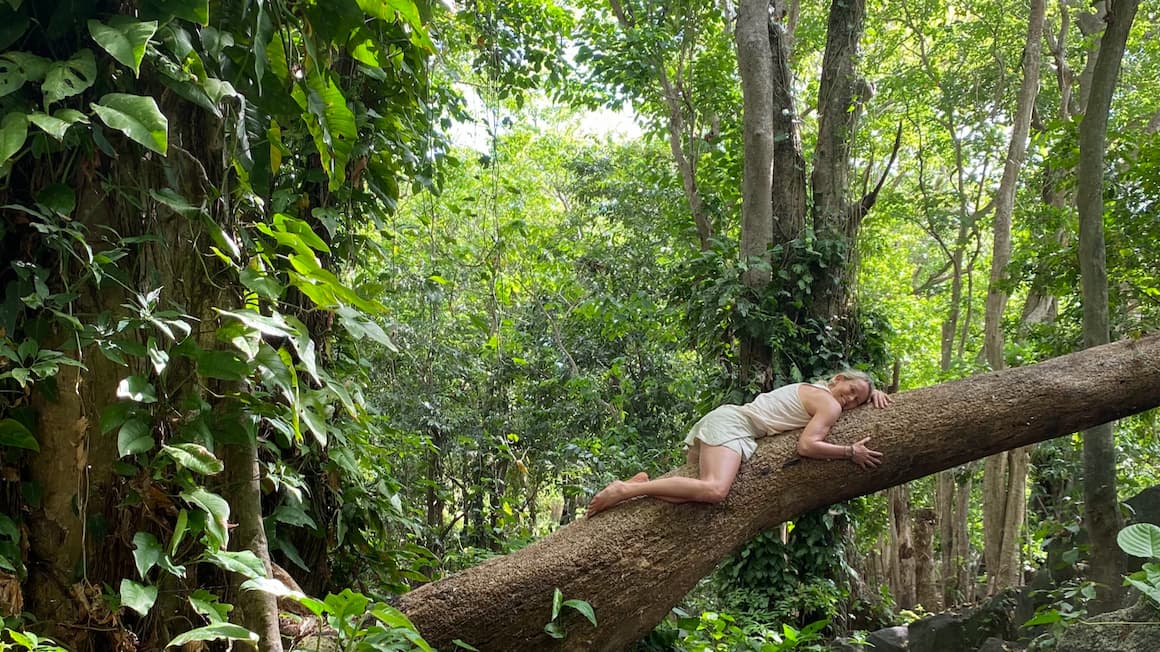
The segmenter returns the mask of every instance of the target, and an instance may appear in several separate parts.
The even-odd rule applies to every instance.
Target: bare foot
[[[642,471],[629,478],[626,482],[634,483],[635,482],[646,482],[650,479],[647,473]]]
[[[617,480],[611,483],[604,489],[596,494],[590,502],[587,509],[586,518],[590,518],[596,514],[621,502],[627,497],[625,495],[626,491],[625,482]]]

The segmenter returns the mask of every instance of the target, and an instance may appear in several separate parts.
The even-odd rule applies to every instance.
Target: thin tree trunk
[[[693,135],[689,134],[682,111],[682,96],[670,81],[663,65],[658,63],[657,68],[662,91],[662,95],[669,112],[668,123],[668,130],[670,149],[682,181],[682,185],[698,235],[700,250],[705,251],[711,247],[712,226],[704,207],[696,176],[697,155],[692,151],[687,154],[684,147],[687,142],[691,150],[694,146]]]
[[[985,307],[984,354],[992,370],[1005,368],[1003,328],[1002,321],[1008,299],[1007,283],[1007,269],[1011,256],[1011,237],[1012,219],[1017,183],[1025,154],[1032,114],[1039,88],[1039,66],[1045,16],[1044,0],[1031,0],[1029,22],[1022,60],[1023,75],[1008,152],[995,203],[991,276]],[[1020,536],[1026,505],[1027,450],[1020,448],[988,458],[984,465],[984,556],[988,579],[988,595],[1016,583],[1022,575],[1018,571]],[[1008,526],[1016,528],[1014,532],[1006,530]]]
[[[971,462],[961,471],[966,477],[965,481],[957,484],[954,507],[952,538],[952,557],[956,563],[957,576],[956,580],[957,596],[959,604],[973,602],[976,592],[975,580],[977,565],[971,553],[969,530],[969,517],[973,480],[976,469],[976,462]]]
[[[887,490],[890,530],[892,543],[891,548],[893,553],[892,560],[892,592],[898,607],[908,609],[913,608],[916,601],[914,545],[911,529],[911,516],[909,504],[909,492],[906,485],[898,485]]]
[[[1008,486],[1005,515],[1001,527],[1003,535],[1000,545],[999,572],[996,578],[998,586],[1003,587],[1021,586],[1023,582],[1021,551],[1023,542],[1023,529],[1026,512],[1027,496],[1026,488],[1031,447],[1020,447],[1006,453],[1008,461]]]
[[[672,80],[667,72],[665,62],[658,56],[654,56],[650,62],[656,72],[661,92],[661,98],[668,112],[667,123],[667,136],[674,162],[682,181],[682,185],[698,235],[700,249],[704,251],[710,249],[712,236],[712,225],[705,210],[698,185],[696,174],[698,158],[696,147],[697,134],[690,127],[685,115],[686,107],[691,104],[690,99],[680,86],[680,80]],[[610,0],[610,6],[622,29],[628,34],[637,29],[634,17],[619,0]]]
[[[230,533],[231,548],[236,551],[250,551],[262,561],[267,577],[273,577],[262,517],[260,498],[260,473],[258,465],[256,441],[250,439],[246,443],[222,446],[224,497],[230,502],[232,519],[237,525]],[[247,578],[241,574],[231,573],[231,582],[238,609],[236,617],[240,624],[260,635],[259,650],[263,652],[282,652],[276,597],[263,591],[244,590],[239,587]]]
[[[1107,278],[1103,224],[1103,181],[1107,125],[1114,91],[1127,38],[1138,8],[1139,0],[1118,0],[1107,3],[1107,27],[1101,39],[1084,118],[1079,128],[1079,152],[1077,202],[1079,217],[1079,248],[1083,305],[1084,346],[1090,347],[1102,344],[1110,339]],[[1122,523],[1116,490],[1115,455],[1112,424],[1106,423],[1084,432],[1084,477],[1085,519],[1091,542],[1091,577],[1097,584],[1097,598],[1092,610],[1097,613],[1116,609],[1120,592],[1120,553],[1115,540]]]
[[[955,470],[940,471],[936,478],[936,528],[939,544],[939,558],[942,604],[947,607],[956,603],[957,587],[957,565],[954,558],[954,522]]]
[[[916,602],[929,612],[941,611],[942,605],[936,583],[933,544],[933,537],[936,520],[934,509],[922,508],[913,511],[913,532],[915,568],[915,580]]]
[[[1160,375],[1138,373],[1160,365],[1160,334],[1083,351],[1035,365],[1001,371],[898,394],[888,410],[862,409],[846,414],[835,426],[828,440],[842,445],[868,435],[885,455],[882,465],[872,471],[859,471],[846,462],[799,460],[795,452],[797,432],[761,439],[756,456],[744,465],[729,497],[721,505],[676,505],[645,499],[622,505],[591,519],[583,519],[515,553],[491,559],[478,566],[400,597],[399,604],[433,646],[450,648],[455,638],[485,650],[622,650],[657,624],[700,579],[711,572],[721,559],[756,534],[806,511],[892,486],[1004,450],[1048,439],[1160,405]],[[566,608],[559,619],[569,636],[556,642],[543,632],[557,587],[566,599],[584,599],[593,607],[600,626],[592,627],[582,615]],[[689,475],[694,470],[686,466],[677,472]]]

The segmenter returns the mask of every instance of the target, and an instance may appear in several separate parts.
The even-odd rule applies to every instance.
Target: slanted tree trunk
[[[1107,4],[1107,27],[1101,39],[1084,118],[1079,128],[1079,152],[1077,202],[1079,217],[1079,246],[1083,308],[1084,346],[1091,347],[1105,343],[1110,339],[1106,263],[1103,230],[1103,174],[1106,146],[1106,133],[1112,98],[1128,34],[1138,8],[1139,0],[1118,0]],[[1092,610],[1098,613],[1116,608],[1120,591],[1120,553],[1115,539],[1122,524],[1116,490],[1115,452],[1112,425],[1105,423],[1084,433],[1084,483],[1085,519],[1091,542],[1091,579],[1097,583],[1097,598]]]
[[[992,370],[1005,368],[1003,328],[1002,323],[1008,297],[1006,285],[1007,269],[1011,256],[1011,227],[1017,183],[1025,154],[1032,113],[1039,88],[1039,65],[1045,15],[1044,0],[1032,0],[1022,62],[1023,74],[1007,156],[995,203],[992,266],[985,308],[984,354]],[[984,556],[988,579],[987,591],[990,595],[1002,588],[1017,585],[1021,576],[1018,568],[1021,530],[1026,506],[1026,481],[1029,451],[1020,448],[988,458],[984,465]]]
[[[996,453],[1073,432],[1160,405],[1160,375],[1139,372],[1160,365],[1160,334],[1086,350],[1034,365],[1010,369],[898,394],[888,410],[858,409],[839,419],[828,440],[842,445],[870,435],[875,446],[886,454],[882,466],[863,472],[843,461],[800,460],[795,455],[797,432],[762,439],[755,457],[744,465],[730,496],[720,505],[676,505],[645,499],[622,505],[592,519],[579,521],[511,555],[493,558],[476,567],[403,595],[398,604],[433,646],[451,648],[456,638],[483,650],[621,650],[653,628],[685,594],[725,556],[759,532],[806,511],[899,484]],[[569,636],[556,642],[542,631],[550,616],[555,588],[567,599],[587,600],[594,609],[600,626],[592,627],[581,614],[565,608],[559,618]],[[692,474],[686,466],[677,472]]]

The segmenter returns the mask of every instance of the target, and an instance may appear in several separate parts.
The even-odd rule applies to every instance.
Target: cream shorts
[[[726,447],[738,453],[745,462],[756,452],[756,439],[761,435],[738,405],[723,405],[713,410],[700,419],[690,430],[685,440],[686,446],[693,446],[696,439],[707,445]]]

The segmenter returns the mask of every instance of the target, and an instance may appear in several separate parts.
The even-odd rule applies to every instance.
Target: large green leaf
[[[95,20],[88,20],[88,29],[94,40],[119,62],[133,70],[135,76],[139,76],[140,65],[150,40],[157,31],[157,21],[138,21],[122,15],[114,17],[107,25]]]
[[[291,316],[287,317],[276,312],[270,316],[262,315],[256,312],[246,310],[236,311],[228,311],[217,309],[220,314],[236,318],[243,322],[247,327],[252,328],[266,335],[288,338],[293,345],[303,366],[314,378],[318,380],[315,347],[306,327],[301,321]]]
[[[1126,581],[1131,585],[1147,596],[1158,606],[1160,606],[1160,587],[1152,583],[1129,577]]]
[[[90,121],[84,114],[72,109],[59,109],[53,115],[37,112],[28,115],[28,120],[60,142],[63,139],[68,129],[78,123],[86,124]]]
[[[199,487],[193,490],[181,493],[181,497],[202,510],[208,515],[207,528],[215,548],[224,549],[228,544],[228,523],[230,512],[229,504],[225,499],[218,495]]]
[[[145,580],[149,570],[158,563],[164,554],[162,547],[154,535],[146,532],[137,532],[133,539],[134,550],[133,554],[136,568],[141,578]]]
[[[243,575],[249,579],[264,578],[267,574],[264,563],[250,550],[238,551],[226,551],[208,551],[205,555],[205,560],[225,570]]]
[[[166,649],[183,646],[187,643],[197,641],[232,640],[247,641],[256,646],[260,640],[258,635],[243,627],[226,622],[221,622],[208,625],[185,632],[177,636],[166,645]]]
[[[76,208],[76,197],[74,188],[62,183],[52,183],[47,185],[37,193],[36,202],[42,207],[62,217],[69,217]]]
[[[22,148],[27,137],[28,116],[15,110],[6,114],[0,124],[0,164],[6,162]]]
[[[26,34],[31,23],[25,12],[15,12],[0,4],[0,51],[10,48]],[[8,0],[10,5],[15,0]]]
[[[0,97],[10,94],[20,89],[27,80],[25,72],[19,64],[4,57],[0,57]]]
[[[143,453],[152,450],[155,444],[150,424],[142,419],[132,418],[123,423],[118,433],[118,453],[120,457]]]
[[[86,90],[94,84],[96,77],[96,66],[93,54],[89,49],[83,49],[74,54],[68,61],[57,61],[50,64],[46,73],[42,88],[44,96],[44,105],[47,107],[62,99],[76,95]]]
[[[0,513],[0,534],[6,537],[12,541],[20,541],[20,533],[19,526],[8,516]]]
[[[158,108],[154,99],[150,97],[117,93],[110,93],[101,98],[100,102],[92,104],[92,108],[109,127],[120,131],[131,139],[145,147],[163,155],[167,153],[168,133],[168,121]]]
[[[253,578],[242,583],[241,588],[245,591],[262,591],[280,598],[288,598],[304,606],[317,616],[322,616],[324,612],[329,611],[334,612],[327,603],[305,595],[299,591],[291,589],[279,580],[271,578]]]
[[[219,601],[218,597],[203,589],[197,589],[189,597],[189,601],[194,610],[206,617],[212,623],[222,623],[227,621],[229,612],[233,609],[232,605],[224,604]]]
[[[303,110],[302,116],[319,152],[323,167],[329,177],[331,190],[337,189],[345,179],[345,169],[357,137],[357,131],[354,114],[347,105],[346,98],[329,74],[314,70],[305,79],[293,88],[292,95]]]
[[[318,528],[315,522],[300,506],[288,504],[283,504],[278,507],[270,517],[273,521],[284,523],[298,527]]]
[[[0,61],[10,62],[18,66],[19,71],[26,81],[39,81],[43,80],[53,62],[49,59],[31,53],[19,51],[13,51],[0,55]]]
[[[142,616],[147,615],[157,598],[158,590],[157,586],[146,586],[128,579],[122,579],[120,586],[120,597],[123,605],[132,609]]]
[[[239,271],[239,281],[249,290],[255,293],[260,297],[272,301],[278,301],[286,289],[276,278],[256,269],[250,265]]]
[[[222,471],[224,467],[223,463],[211,452],[202,445],[191,443],[181,443],[183,444],[164,445],[161,450],[170,456],[178,464],[183,467],[205,475],[213,475]]]
[[[1160,526],[1149,523],[1137,523],[1124,528],[1117,534],[1117,541],[1122,550],[1128,554],[1139,557],[1154,559],[1160,559]]]
[[[6,446],[36,451],[39,451],[39,445],[33,433],[22,423],[14,419],[7,418],[0,421],[0,446]]]

